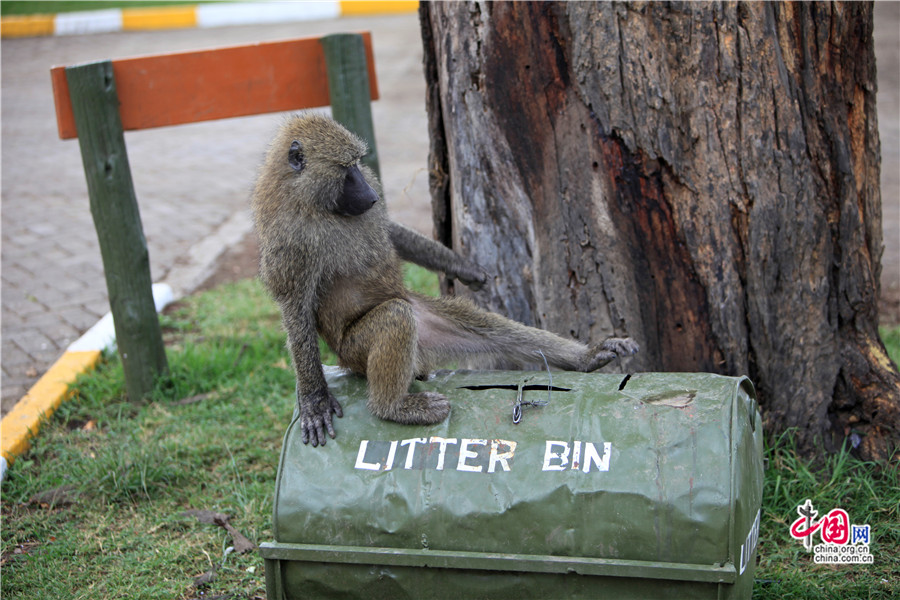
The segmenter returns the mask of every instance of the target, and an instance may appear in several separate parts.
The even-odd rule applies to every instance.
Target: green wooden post
[[[168,368],[160,327],[152,295],[149,256],[133,185],[119,112],[119,104],[111,61],[102,61],[67,68],[66,73],[90,199],[90,207],[98,236],[115,330],[118,350],[123,363],[127,392],[131,399],[142,398],[152,390],[157,376],[167,372]]]
[[[380,172],[371,107],[370,88],[365,50],[362,36],[358,34],[332,34],[320,38],[325,54],[331,106],[333,118],[363,139],[369,147],[369,154],[363,159],[363,163],[370,167],[380,179]]]

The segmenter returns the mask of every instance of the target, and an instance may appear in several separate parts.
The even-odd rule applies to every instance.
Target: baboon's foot
[[[617,357],[628,356],[635,354],[639,351],[639,347],[637,343],[630,338],[608,338],[603,342],[590,348],[589,353],[588,361],[585,367],[585,372],[591,372],[604,366]]]
[[[380,410],[376,407],[372,407],[375,414],[381,418],[405,424],[418,425],[428,425],[442,422],[449,415],[450,403],[444,395],[434,392],[419,392],[406,394],[394,402],[385,410]]]

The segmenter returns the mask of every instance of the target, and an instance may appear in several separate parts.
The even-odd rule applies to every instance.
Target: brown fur
[[[433,424],[447,418],[450,406],[443,394],[407,392],[412,379],[449,360],[476,354],[492,354],[520,364],[540,362],[539,348],[554,367],[584,371],[596,370],[616,356],[635,352],[638,346],[628,339],[612,338],[593,348],[479,309],[462,298],[428,298],[406,290],[402,281],[400,257],[456,278],[477,290],[488,280],[482,269],[444,246],[388,220],[377,178],[358,162],[366,151],[365,144],[331,119],[313,114],[289,119],[276,135],[259,175],[252,203],[260,250],[260,277],[280,305],[296,374],[304,443],[325,444],[325,432],[334,437],[332,415],[341,416],[341,407],[328,390],[320,364],[317,331],[338,355],[342,365],[368,377],[368,407],[378,417],[410,424]]]

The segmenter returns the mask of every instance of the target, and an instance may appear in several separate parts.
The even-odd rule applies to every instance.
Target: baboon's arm
[[[395,222],[390,222],[390,238],[399,256],[403,260],[417,264],[430,270],[443,272],[449,277],[457,279],[474,290],[481,289],[487,281],[488,275],[481,266],[460,256],[451,249],[408,228]]]
[[[296,394],[300,409],[303,444],[311,441],[313,446],[325,445],[326,441],[325,432],[334,439],[335,433],[331,415],[342,416],[341,406],[328,389],[321,364],[314,314],[315,302],[304,293],[301,297],[291,297],[282,302],[283,321],[288,335],[288,343],[295,369],[297,382]]]

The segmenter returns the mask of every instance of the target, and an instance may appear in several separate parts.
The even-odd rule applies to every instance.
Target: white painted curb
[[[313,2],[274,3],[246,3],[240,2],[225,4],[219,4],[197,5],[196,10],[197,27],[208,28],[237,25],[264,24],[295,21],[318,20],[337,18],[341,16],[341,9],[339,3],[335,1],[317,1]]]
[[[115,347],[115,331],[112,313],[108,312],[98,322],[67,348],[67,352],[98,350],[104,351]],[[164,283],[152,284],[152,290],[155,307],[157,312],[161,312],[167,305],[174,301],[174,294],[170,285]]]

